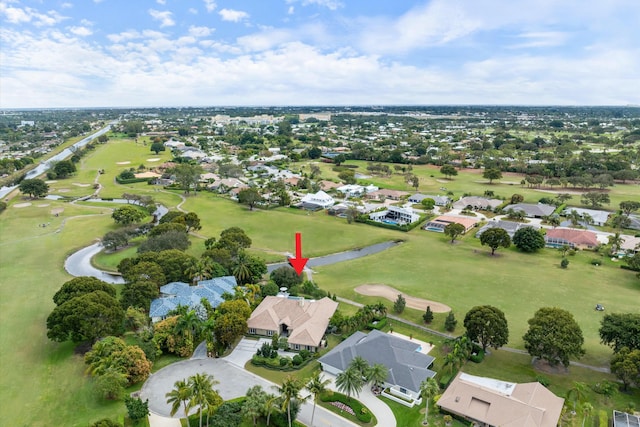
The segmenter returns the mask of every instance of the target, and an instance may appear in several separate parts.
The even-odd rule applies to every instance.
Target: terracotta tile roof
[[[490,378],[480,377],[459,373],[438,401],[438,405],[447,411],[461,415],[467,418],[494,426],[509,427],[556,427],[565,400],[555,395],[539,383],[535,382],[520,384],[504,382]]]
[[[587,230],[580,230],[568,228],[557,228],[555,229],[550,229],[546,230],[546,237],[548,238],[565,240],[576,245],[597,246],[599,243],[596,234]]]
[[[288,343],[318,347],[325,333],[330,319],[338,308],[338,303],[326,297],[317,301],[301,299],[294,299],[272,296],[267,296],[253,312],[247,323],[249,328],[254,329],[270,330],[279,332],[281,323],[286,325],[289,331]]]

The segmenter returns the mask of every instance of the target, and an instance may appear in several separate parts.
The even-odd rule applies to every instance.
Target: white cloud
[[[217,7],[217,5],[215,1],[213,0],[204,0],[205,8],[209,13],[213,12]]]
[[[510,48],[529,48],[550,47],[563,45],[569,37],[569,34],[565,32],[551,31],[545,32],[528,32],[517,35],[517,38],[525,40],[523,42],[512,45]]]
[[[188,31],[191,36],[196,37],[205,37],[211,34],[214,30],[208,27],[202,26],[190,26]]]
[[[69,27],[69,31],[73,34],[79,36],[85,37],[93,34],[93,32],[90,28],[83,26],[72,26],[74,27]]]
[[[160,22],[160,27],[174,26],[175,22],[172,18],[172,12],[168,11],[160,11],[153,9],[149,9],[149,13],[152,18]]]
[[[22,8],[9,6],[7,3],[0,3],[0,15],[4,15],[6,21],[12,24],[32,23],[36,26],[52,26],[62,21],[67,18],[52,10],[45,13],[41,13],[34,9],[29,7]]]
[[[69,2],[65,2],[61,4],[61,8],[65,9],[72,8],[73,6],[73,4]]]
[[[234,10],[230,9],[223,9],[219,11],[219,14],[224,21],[238,22],[249,17],[249,14],[243,11]]]
[[[302,5],[305,6],[312,5],[316,5],[327,8],[331,10],[336,10],[344,6],[343,2],[336,0],[301,0]],[[287,0],[288,3],[293,3],[299,0]]]
[[[295,10],[294,6],[290,6],[288,9],[287,13],[290,15],[294,14]]]
[[[190,14],[196,15],[198,14],[198,10],[194,8],[189,8],[188,11]]]
[[[161,5],[165,5],[166,4],[166,0],[156,0],[157,3]]]

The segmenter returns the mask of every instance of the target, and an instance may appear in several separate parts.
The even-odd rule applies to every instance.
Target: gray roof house
[[[202,308],[200,302],[202,298],[206,298],[214,308],[225,300],[221,297],[225,293],[234,293],[237,286],[236,280],[234,276],[225,276],[201,281],[195,286],[190,286],[189,284],[181,282],[172,282],[161,287],[160,289],[161,297],[154,299],[151,303],[149,316],[154,323],[166,318],[169,312],[176,309],[179,305],[188,307],[197,311]]]
[[[522,228],[529,227],[539,229],[540,227],[536,225],[532,224],[523,223],[510,221],[496,220],[495,219],[490,221],[485,225],[476,233],[475,237],[479,238],[484,232],[492,228],[501,228],[505,230],[509,235],[513,239],[515,232]]]
[[[434,357],[422,353],[420,344],[373,329],[368,335],[359,330],[329,352],[318,359],[322,366],[323,371],[336,375],[347,369],[351,361],[357,356],[364,358],[370,365],[379,363],[385,365],[388,369],[388,374],[386,385],[405,395],[410,398],[418,399],[421,381],[429,377],[434,377],[436,373],[428,368],[434,363]]]
[[[512,204],[504,207],[503,211],[507,212],[511,209],[515,211],[519,211],[524,212],[525,216],[531,218],[540,218],[551,215],[555,211],[555,206],[539,203],[537,204],[519,203],[517,204]]]
[[[582,218],[586,214],[591,217],[593,225],[600,226],[604,225],[606,223],[611,212],[607,211],[600,210],[588,209],[573,207],[567,207],[563,212],[564,215],[568,215],[571,214],[571,211],[576,211]]]
[[[469,196],[465,197],[461,197],[458,201],[454,202],[453,207],[456,209],[464,209],[471,206],[471,209],[475,209],[490,210],[494,209],[503,203],[502,200],[496,199],[488,199],[483,197],[473,196]]]
[[[442,196],[426,195],[418,193],[409,197],[408,201],[417,204],[421,203],[423,199],[429,198],[434,200],[436,206],[445,206],[452,201],[448,196]]]

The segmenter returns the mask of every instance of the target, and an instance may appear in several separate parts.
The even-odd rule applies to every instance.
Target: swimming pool
[[[394,225],[399,225],[399,223],[398,222],[386,219],[382,220],[383,223]]]

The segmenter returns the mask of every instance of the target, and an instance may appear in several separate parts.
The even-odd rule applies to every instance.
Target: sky
[[[19,108],[199,106],[368,105],[640,105],[640,0],[131,0],[0,0],[0,109]]]

